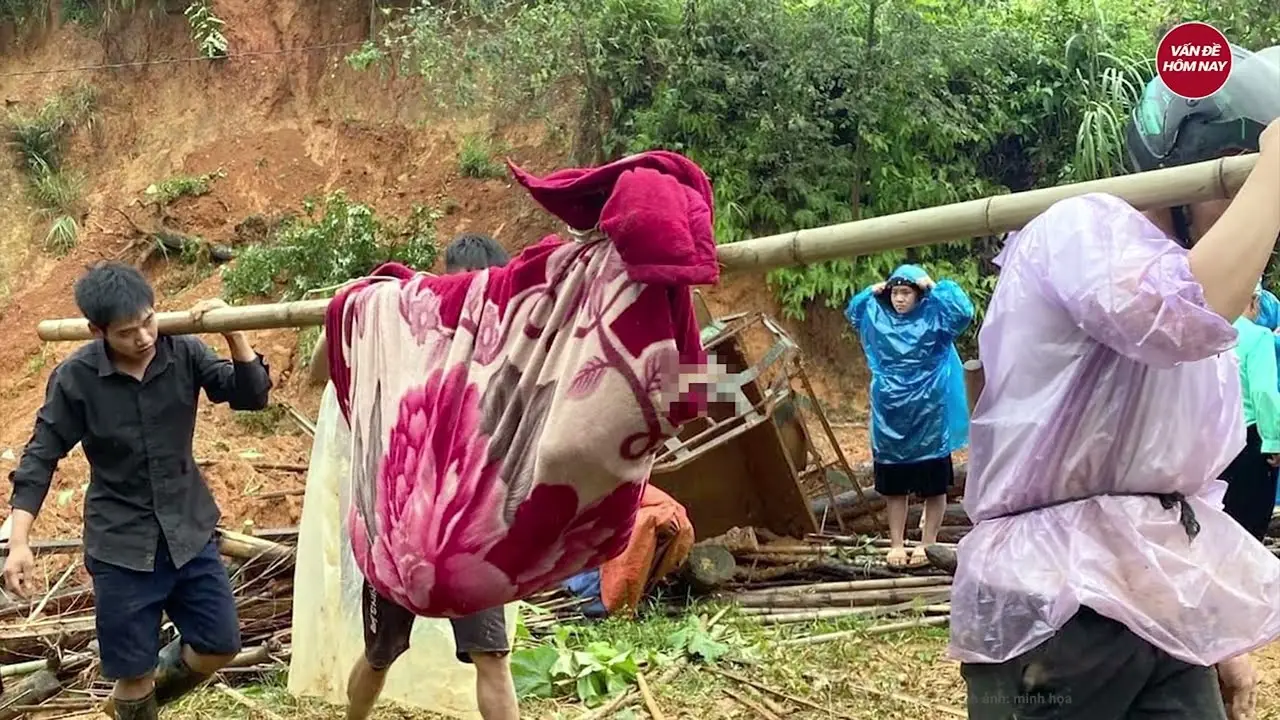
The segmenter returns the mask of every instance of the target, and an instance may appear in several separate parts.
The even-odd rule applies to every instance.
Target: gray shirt
[[[140,381],[115,369],[102,339],[83,346],[56,368],[48,383],[45,402],[37,414],[34,431],[11,478],[13,484],[12,507],[37,514],[47,494],[58,462],[78,443],[82,443],[91,470],[84,510],[84,551],[95,560],[138,571],[153,571],[159,541],[163,538],[175,565],[180,568],[208,544],[221,514],[196,465],[192,446],[200,388],[213,403],[227,403],[235,410],[260,410],[266,407],[272,383],[263,357],[245,363],[222,360],[195,336],[161,336],[156,342],[156,354]]]

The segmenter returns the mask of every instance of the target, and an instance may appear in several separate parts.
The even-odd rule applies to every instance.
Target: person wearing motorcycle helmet
[[[1233,198],[1141,213],[1120,198],[1096,192],[1060,201],[1008,238],[996,262],[1002,270],[978,338],[986,384],[971,416],[969,472],[963,506],[975,525],[959,546],[952,593],[951,655],[961,661],[971,719],[1000,720],[1015,717],[1104,720],[1144,717],[1195,720],[1241,720],[1254,717],[1256,678],[1245,654],[1280,637],[1280,562],[1221,510],[1224,484],[1216,478],[1245,445],[1240,378],[1231,349],[1238,339],[1232,324],[1248,305],[1280,233],[1280,47],[1253,53],[1233,47],[1233,68],[1222,91],[1202,101],[1185,101],[1157,80],[1148,85],[1130,121],[1127,140],[1134,169],[1140,172],[1257,151],[1256,167]]]

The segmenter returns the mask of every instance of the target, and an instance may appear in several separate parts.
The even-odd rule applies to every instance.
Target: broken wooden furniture
[[[781,535],[800,537],[818,531],[819,523],[810,509],[806,486],[820,486],[832,501],[835,495],[828,478],[828,470],[839,469],[848,477],[854,477],[807,379],[799,346],[773,320],[760,313],[744,313],[713,320],[696,292],[695,301],[711,372],[719,374],[718,396],[713,397],[708,416],[690,422],[660,450],[650,481],[680,502],[687,510],[699,539],[714,537],[737,527],[760,527]],[[826,453],[815,446],[805,415],[815,416],[826,437]],[[758,358],[748,351],[757,337],[770,344]]]

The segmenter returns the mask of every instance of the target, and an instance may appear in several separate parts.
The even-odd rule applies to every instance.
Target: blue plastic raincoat
[[[1280,300],[1270,291],[1263,289],[1261,293],[1260,312],[1256,322],[1261,325],[1273,331],[1280,327]]]
[[[953,342],[974,319],[974,305],[954,281],[942,280],[922,296],[914,309],[901,315],[891,307],[888,290],[876,296],[871,288],[863,289],[849,303],[844,314],[859,336],[872,376],[870,392],[872,449],[875,462],[889,464],[913,462],[946,456],[967,446],[969,420],[962,364]],[[914,283],[927,275],[916,265],[902,265],[888,279],[904,279]]]

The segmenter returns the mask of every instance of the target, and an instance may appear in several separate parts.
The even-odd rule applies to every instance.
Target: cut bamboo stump
[[[709,593],[726,585],[733,581],[738,569],[736,562],[730,551],[723,547],[711,544],[700,544],[691,548],[688,560],[682,571],[682,575],[694,591],[701,593]]]
[[[1004,195],[754,239],[718,246],[718,261],[725,271],[756,272],[961,239],[996,235],[1020,228],[1060,200],[1091,193],[1107,193],[1120,197],[1140,211],[1229,198],[1241,187],[1258,159],[1256,153],[1184,166]],[[196,323],[186,311],[156,314],[160,334],[214,333],[323,325],[329,300],[310,300],[210,310]],[[44,341],[89,340],[92,336],[84,318],[42,320],[36,331]]]

